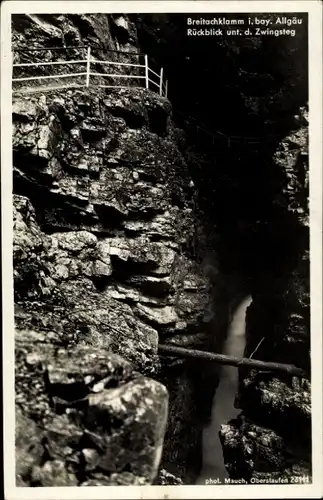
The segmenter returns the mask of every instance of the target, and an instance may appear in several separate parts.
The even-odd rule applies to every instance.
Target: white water
[[[214,479],[218,478],[223,481],[228,475],[224,466],[221,443],[218,435],[221,424],[225,424],[231,419],[236,417],[241,411],[234,408],[234,401],[238,388],[238,368],[223,365],[220,374],[220,382],[215,394],[212,412],[211,423],[203,430],[203,464],[201,472],[196,484],[205,485],[205,481],[210,478]],[[251,297],[246,297],[238,306],[233,314],[233,317],[228,330],[228,335],[223,347],[223,354],[241,357],[243,356],[245,345],[245,318],[246,310],[251,302]]]

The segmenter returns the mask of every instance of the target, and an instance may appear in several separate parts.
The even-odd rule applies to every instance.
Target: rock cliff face
[[[177,474],[188,477],[191,466],[189,456],[202,439],[197,397],[209,376],[210,396],[216,382],[212,371],[197,382],[185,362],[164,368],[157,355],[158,338],[181,344],[208,347],[215,341],[208,328],[214,319],[211,281],[197,260],[196,242],[201,233],[194,202],[194,188],[178,145],[181,135],[171,122],[171,103],[149,91],[131,88],[112,90],[107,93],[82,89],[31,94],[14,93],[13,110],[14,217],[14,271],[16,315],[17,484],[22,485],[56,486],[61,485],[142,484],[153,481],[158,471],[167,419],[168,393],[165,386],[151,378],[162,380],[171,392],[163,462]],[[80,58],[80,51],[63,47],[91,45],[93,58],[129,63],[128,55],[138,51],[135,25],[124,15],[18,15],[13,17],[14,62],[53,61]],[[181,481],[163,469],[156,481],[162,484]],[[81,71],[81,67],[56,65],[57,73]],[[33,76],[32,70],[17,67],[13,76]],[[183,434],[191,428],[191,443],[183,446]],[[99,65],[96,69],[105,73],[108,67]],[[50,74],[46,65],[41,70],[44,75]],[[128,69],[119,66],[120,74]],[[225,308],[218,311],[225,317]],[[109,50],[123,50],[121,54]]]
[[[259,359],[290,363],[303,368],[308,374],[308,378],[287,377],[283,378],[259,372],[240,370],[240,389],[236,403],[243,411],[239,418],[223,425],[220,434],[224,449],[224,458],[231,476],[257,480],[268,478],[280,480],[292,476],[311,477],[311,416],[310,355],[309,271],[308,226],[308,132],[307,112],[304,107],[299,114],[300,126],[281,141],[273,157],[272,167],[280,181],[278,193],[273,202],[276,217],[272,222],[271,229],[280,240],[281,258],[284,263],[283,269],[279,266],[270,273],[264,274],[254,282],[253,301],[247,312],[247,335],[246,356],[253,355]],[[284,254],[283,244],[289,236],[293,248]]]
[[[177,133],[170,119],[170,105],[168,101],[145,89],[123,89],[106,94],[90,91],[49,92],[15,97],[13,104],[14,199],[14,268],[16,311],[16,375],[18,482],[23,485],[138,484],[154,481],[160,459],[167,417],[168,394],[164,385],[148,377],[161,378],[167,387],[174,383],[171,367],[164,375],[157,353],[158,338],[167,339],[178,344],[210,346],[214,340],[207,328],[213,320],[212,285],[194,253],[195,227],[198,221],[192,202],[194,194],[185,162],[176,144]],[[201,437],[197,396],[205,384],[205,376],[197,381],[183,362],[175,367],[177,388],[171,388],[175,402],[171,404],[165,448],[166,462],[184,477],[188,474],[188,455]],[[184,424],[192,429],[192,445],[184,447],[180,439],[185,430]],[[30,422],[30,435],[24,435],[24,427]]]

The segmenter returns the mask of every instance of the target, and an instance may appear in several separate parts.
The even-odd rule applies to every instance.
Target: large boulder
[[[163,385],[136,372],[131,364],[119,356],[91,346],[81,346],[69,352],[64,349],[55,347],[43,338],[26,329],[17,340],[17,355],[19,375],[16,381],[17,419],[16,434],[17,466],[17,482],[22,485],[45,486],[65,486],[78,485],[87,481],[95,484],[97,474],[103,474],[107,481],[112,474],[130,473],[129,484],[153,481],[157,473],[161,456],[168,409],[168,393]],[[97,484],[103,484],[99,479]]]

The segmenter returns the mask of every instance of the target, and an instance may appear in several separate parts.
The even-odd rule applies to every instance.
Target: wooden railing
[[[229,135],[217,130],[212,130],[208,129],[205,125],[200,123],[193,117],[186,114],[174,108],[173,113],[175,116],[177,115],[184,125],[193,127],[196,135],[203,134],[203,136],[208,137],[209,141],[213,144],[221,142],[228,148],[232,146],[237,145],[252,146],[257,147],[261,142],[260,138],[255,136],[241,136]]]
[[[29,68],[48,68],[60,66],[67,66],[71,65],[84,66],[82,71],[71,73],[53,73],[44,75],[40,74],[30,76],[12,77],[13,87],[13,92],[25,92],[34,91],[38,88],[34,86],[28,88],[28,83],[54,80],[59,79],[69,79],[69,82],[54,88],[83,87],[118,88],[141,87],[155,91],[161,96],[167,97],[168,93],[168,81],[164,79],[164,72],[162,67],[158,73],[151,68],[147,54],[127,52],[112,50],[106,50],[107,52],[123,54],[128,57],[134,56],[138,59],[143,56],[145,64],[124,62],[109,60],[103,60],[92,57],[91,46],[87,46],[86,58],[68,60],[41,62],[19,62],[13,64],[13,72],[18,68],[24,69]],[[13,52],[54,51],[64,50],[60,47],[43,48],[18,49]],[[119,78],[137,81],[142,81],[142,85],[123,85],[116,82]],[[106,66],[112,66],[111,72],[100,72],[95,70],[97,65]],[[128,74],[117,72],[119,68],[131,68],[132,73]],[[14,87],[16,82],[23,82],[25,85],[16,90]],[[108,84],[101,82],[106,78],[111,79],[113,84]],[[66,47],[65,50],[71,49],[75,50],[84,48],[86,47]],[[49,84],[46,88],[42,87],[41,90],[50,90],[54,87]],[[98,82],[94,81],[97,77],[101,78]],[[138,75],[134,72],[139,69]],[[76,79],[79,83],[75,83]]]
[[[164,97],[168,98],[168,82],[165,78],[163,67],[158,72],[151,68],[151,61],[146,54],[142,53],[103,49],[97,48],[93,51],[106,52],[113,54],[120,54],[121,58],[135,58],[135,62],[123,62],[119,60],[107,60],[93,56],[91,46],[71,46],[69,47],[37,47],[14,49],[14,56],[22,52],[26,54],[45,53],[49,51],[54,54],[60,51],[72,51],[73,55],[83,53],[83,58],[77,59],[67,59],[55,61],[33,62],[18,62],[13,64],[13,70],[35,68],[42,70],[58,67],[70,66],[77,67],[83,66],[81,71],[66,73],[37,74],[30,76],[12,77],[13,92],[31,92],[80,87],[98,87],[107,89],[136,87],[149,89]],[[200,134],[207,139],[208,143],[215,145],[220,143],[227,148],[233,148],[237,145],[257,150],[264,143],[259,137],[235,136],[230,136],[219,131],[210,130],[194,118],[185,114],[173,108],[174,117],[178,117],[186,130],[188,125],[194,128],[194,134],[197,138]],[[112,67],[112,72],[96,71],[98,64],[101,68]],[[57,79],[65,81],[62,85],[54,85],[50,82]],[[130,67],[130,74],[118,73],[118,68],[123,71]],[[266,141],[270,143],[276,136],[267,136]],[[125,86],[117,80],[128,80],[129,84]],[[14,87],[16,83],[22,84],[19,89]],[[47,82],[45,86],[38,85],[42,81]],[[111,82],[106,82],[107,77]]]
[[[201,136],[206,139],[207,143],[211,145],[222,145],[223,149],[245,148],[249,150],[253,150],[258,151],[277,141],[280,137],[278,134],[267,134],[265,137],[228,135],[218,130],[213,130],[209,129],[195,118],[173,107],[173,116],[175,119],[185,131],[188,136],[189,130],[193,129],[195,138],[197,139]]]

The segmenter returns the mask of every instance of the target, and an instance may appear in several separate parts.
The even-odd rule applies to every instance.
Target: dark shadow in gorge
[[[251,295],[255,297],[264,296],[264,314],[268,320],[260,332],[251,333],[256,337],[252,345],[256,346],[263,336],[268,338],[272,347],[283,336],[286,322],[284,300],[282,296],[292,272],[298,264],[301,256],[308,244],[308,233],[299,224],[297,217],[288,210],[284,203],[277,202],[277,198],[284,188],[285,177],[272,162],[273,150],[265,149],[259,152],[244,150],[243,154],[237,149],[218,155],[216,148],[206,156],[196,140],[194,162],[188,154],[190,170],[198,192],[197,206],[201,213],[200,218],[203,222],[203,231],[207,236],[207,244],[211,250],[210,265],[218,268],[225,286],[219,291],[219,283],[213,283],[220,297],[214,297],[215,320],[208,325],[209,344],[203,348],[216,352],[223,352],[232,313],[241,299],[247,295]],[[221,369],[217,364],[196,362],[186,365],[187,369],[186,376],[190,378],[196,390],[191,396],[195,402],[199,421],[195,433],[195,448],[192,443],[191,462],[186,463],[190,472],[185,482],[192,484],[200,472],[202,464],[201,446],[203,429],[210,422],[213,397],[215,406],[219,403],[217,399],[217,390]],[[275,359],[277,355],[271,347],[268,351],[268,360]],[[203,164],[203,172],[198,158],[204,153],[206,160]],[[173,434],[166,437],[166,442],[173,439]],[[168,385],[171,394],[175,389]],[[222,317],[219,325],[219,309]],[[216,261],[211,259],[216,252]],[[222,449],[219,451],[222,462]],[[227,395],[233,399],[235,395]],[[174,463],[172,456],[170,462]]]
[[[289,209],[286,197],[286,173],[274,164],[273,155],[281,139],[302,126],[298,120],[299,107],[306,106],[308,98],[308,73],[307,14],[301,15],[302,23],[294,38],[265,37],[261,38],[209,37],[187,37],[187,17],[199,18],[199,14],[140,14],[136,19],[139,41],[144,50],[163,67],[170,81],[169,96],[173,106],[175,124],[186,132],[186,141],[182,149],[195,185],[201,232],[216,258],[210,262],[219,271],[225,283],[221,290],[221,305],[217,304],[217,297],[213,297],[215,314],[220,308],[223,316],[219,324],[216,320],[208,326],[210,350],[221,352],[226,338],[231,311],[243,296],[251,295],[263,304],[265,323],[259,332],[259,323],[255,325],[250,335],[255,337],[251,345],[255,347],[263,335],[270,340],[269,358],[275,356],[274,348],[276,339],[282,336],[287,318],[283,295],[290,276],[308,247],[308,232],[299,223],[297,216]],[[192,363],[188,374],[197,385],[206,389],[190,395],[197,398],[201,429],[209,419],[212,399],[218,383],[219,368],[211,364]],[[260,144],[256,146],[240,142],[229,146],[225,135],[214,141],[195,127],[189,116],[208,129],[230,135],[258,137]],[[196,462],[201,463],[200,450],[196,447]],[[210,17],[223,16],[212,13]],[[170,433],[165,439],[173,439]],[[307,197],[305,192],[300,196]]]

